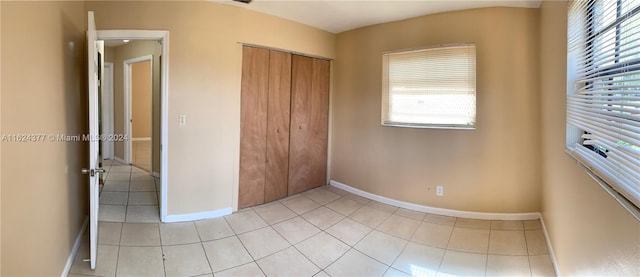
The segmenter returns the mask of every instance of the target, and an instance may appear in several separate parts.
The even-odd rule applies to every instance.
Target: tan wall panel
[[[132,130],[132,138],[151,138],[152,130],[152,113],[151,109],[152,99],[152,70],[151,61],[145,61],[143,62],[135,63],[131,65],[131,100]]]
[[[567,3],[563,1],[544,1],[541,8],[540,30],[541,76],[540,82],[541,106],[543,173],[543,198],[542,213],[555,253],[561,274],[567,276],[636,276],[640,275],[640,223],[630,215],[586,174],[580,166],[565,153],[566,79],[566,47]]]
[[[538,10],[518,8],[487,8],[431,15],[392,23],[370,26],[339,34],[336,45],[334,92],[332,96],[331,179],[379,195],[408,202],[442,208],[481,212],[514,213],[539,211],[541,200],[540,182],[538,68]],[[380,126],[381,100],[382,52],[387,51],[475,41],[477,48],[477,130],[449,130],[384,127]],[[434,190],[437,185],[444,185],[444,197],[437,197]]]
[[[242,52],[241,42],[266,46],[326,57],[333,58],[335,49],[335,36],[330,33],[284,19],[228,5],[208,2],[154,2],[153,6],[145,2],[97,2],[89,1],[85,3],[86,10],[95,10],[97,29],[143,29],[166,30],[170,31],[169,92],[169,105],[168,188],[168,211],[170,215],[216,210],[236,206],[239,160],[240,128],[240,96]],[[187,125],[178,127],[179,114],[187,115]]]
[[[105,45],[104,50],[104,62],[109,62],[113,63],[114,61],[114,47],[106,47]]]
[[[2,57],[1,88],[2,92],[1,115],[1,131],[2,135],[19,134],[62,134],[75,135],[84,133],[87,128],[86,66],[85,33],[87,16],[82,2],[16,2],[1,1],[2,36],[1,45]],[[2,197],[0,202],[2,207],[2,235],[1,240],[2,276],[60,276],[82,224],[88,213],[88,178],[80,173],[80,169],[88,165],[88,144],[80,142],[47,141],[43,142],[2,142],[1,169]]]

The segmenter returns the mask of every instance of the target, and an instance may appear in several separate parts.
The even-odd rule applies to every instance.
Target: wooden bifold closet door
[[[326,168],[327,160],[328,119],[329,97],[329,61],[294,55],[292,62],[291,119],[291,134],[289,156],[289,177],[288,194],[291,195],[326,184],[327,173]]]
[[[243,49],[243,59],[241,101],[241,136],[240,149],[239,208],[252,206],[275,200],[324,184],[326,180],[329,84],[329,62],[278,51],[246,46]]]
[[[263,203],[287,196],[288,164],[290,100],[291,66],[291,54],[272,50],[249,47],[243,47],[243,63],[241,97],[241,124],[239,194],[239,207],[247,207]]]

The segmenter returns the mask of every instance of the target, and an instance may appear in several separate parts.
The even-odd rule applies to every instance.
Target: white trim
[[[131,138],[130,141],[151,141],[151,137],[141,137],[139,138]]]
[[[101,111],[102,109],[102,134],[109,136],[114,134],[114,83],[113,79],[114,75],[114,62],[104,62],[104,70],[103,77],[104,75],[103,86]],[[103,158],[107,158],[112,159],[114,156],[114,144],[113,140],[100,141],[103,146],[103,150],[102,154]]]
[[[560,272],[553,247],[543,218],[540,213],[483,213],[445,209],[432,207],[410,203],[372,194],[333,180],[330,180],[329,184],[335,187],[372,200],[399,207],[417,211],[441,215],[468,218],[491,220],[533,220],[538,219],[541,221],[542,229],[545,237],[548,250],[555,272],[557,276],[563,276]]]
[[[73,264],[73,262],[81,245],[83,236],[87,228],[89,220],[89,217],[86,217],[78,234],[76,238],[73,246],[66,263],[61,275],[61,277],[65,277],[68,276],[70,270]]]
[[[333,94],[334,92],[332,88],[334,87],[334,62],[330,60],[329,63],[330,67],[329,72],[329,91],[328,120],[327,124],[328,128],[327,133],[327,150],[326,154],[327,158],[325,183],[328,183],[330,181],[332,168],[332,160],[333,154],[332,156],[333,146],[333,120],[334,116],[333,106],[331,103],[333,99]]]
[[[163,40],[168,38],[169,31],[157,30],[97,30],[98,39],[105,40],[120,40],[124,39],[143,40]]]
[[[160,193],[160,218],[162,222],[166,222],[167,212],[167,198],[168,176],[168,124],[169,90],[169,67],[170,59],[169,52],[170,39],[169,31],[147,30],[98,30],[97,33],[99,39],[107,40],[112,39],[136,39],[159,40],[162,46],[161,80],[161,130],[160,147],[161,155],[160,159],[161,167],[160,171],[161,175],[160,180],[161,184]]]
[[[546,241],[546,243],[551,260],[556,274],[556,276],[562,276],[559,269],[556,258],[554,250],[551,243],[549,235],[547,231],[546,225],[542,216],[543,215],[540,215],[540,219],[543,231]]]
[[[284,52],[300,56],[308,57],[323,60],[325,60],[330,61],[335,59],[333,58],[332,58],[321,56],[314,55],[306,53],[297,52],[289,49],[274,47],[262,45],[243,42],[237,41],[238,45],[243,46],[245,46],[255,48],[256,48],[279,51],[280,52]]]
[[[160,217],[162,221],[166,221],[167,214],[168,168],[168,147],[169,143],[168,138],[168,131],[169,127],[168,124],[169,82],[169,32],[165,31],[162,37],[161,75],[161,133],[160,148],[161,178],[160,176],[161,184],[161,190]]]
[[[189,214],[171,215],[167,215],[164,221],[165,223],[178,222],[192,221],[205,219],[216,218],[231,214],[233,208],[230,207],[226,208],[212,211],[193,213]]]
[[[153,74],[153,55],[146,55],[142,56],[129,59],[123,61],[123,69],[124,91],[124,125],[125,137],[132,138],[124,142],[125,161],[131,164],[132,150],[131,142],[135,140],[132,136],[132,128],[131,124],[132,114],[132,99],[131,70],[131,66],[136,63],[148,61],[151,63],[151,74]],[[151,105],[153,103],[148,103]]]
[[[361,190],[333,180],[330,180],[329,184],[333,186],[360,196],[373,200],[387,204],[411,210],[447,216],[478,219],[491,220],[531,220],[540,219],[540,214],[536,212],[530,213],[488,213],[465,211],[456,210],[432,207],[428,206],[411,203],[393,199],[381,196]]]

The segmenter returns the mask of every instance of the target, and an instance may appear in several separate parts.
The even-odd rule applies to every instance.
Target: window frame
[[[640,222],[640,196],[629,196],[626,185],[620,184],[610,176],[611,172],[606,172],[601,168],[603,164],[610,168],[616,164],[607,163],[609,149],[601,145],[585,143],[589,138],[590,133],[576,126],[569,123],[567,110],[566,148],[565,152],[582,165],[588,175],[593,179],[632,215]],[[605,25],[597,25],[596,4],[605,0],[589,0],[585,9],[583,29],[585,33],[586,48],[583,52],[588,57],[585,68],[591,67],[600,56],[597,52],[596,39],[615,29],[613,49],[614,57],[611,65],[607,65],[602,68],[595,68],[594,73],[589,77],[594,79],[603,77],[612,82],[617,75],[628,72],[628,66],[640,66],[640,60],[634,61],[622,61],[619,57],[622,38],[621,39],[623,23],[630,21],[635,16],[640,16],[640,5],[622,13],[624,1],[616,0],[615,20]],[[612,90],[611,94],[599,92],[587,95],[606,95],[617,98],[620,93],[606,87],[613,85],[609,83],[600,88],[605,91]],[[573,88],[574,82],[567,78],[567,103],[570,103],[569,97],[576,94],[577,89]],[[588,152],[595,153],[591,158],[584,157],[576,147],[577,142]],[[581,83],[586,87],[593,89],[595,84],[594,80]],[[606,107],[613,107],[620,102],[612,102],[612,104],[606,104]],[[573,65],[568,62],[567,67],[568,72]],[[569,33],[571,26],[569,25]]]
[[[458,43],[456,44],[447,44],[416,48],[388,51],[382,53],[382,87],[381,118],[381,125],[385,127],[399,127],[423,129],[439,129],[462,130],[475,130],[477,127],[477,47],[475,43]],[[474,121],[469,124],[465,124],[447,123],[443,124],[435,123],[420,123],[396,121],[389,120],[391,113],[391,104],[389,100],[390,96],[388,81],[389,79],[389,63],[385,61],[387,55],[407,53],[413,53],[423,51],[427,51],[441,49],[454,48],[456,47],[473,47],[474,54],[473,57],[473,70],[474,74],[473,81],[473,113]],[[429,95],[425,93],[424,95]]]

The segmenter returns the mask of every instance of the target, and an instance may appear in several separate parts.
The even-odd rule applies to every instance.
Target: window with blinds
[[[476,48],[474,44],[465,44],[406,51],[383,53],[382,125],[391,126],[428,128],[475,129],[476,113]]]
[[[637,207],[640,207],[640,0],[575,0],[569,6],[568,37],[567,78],[567,151],[600,179]]]

